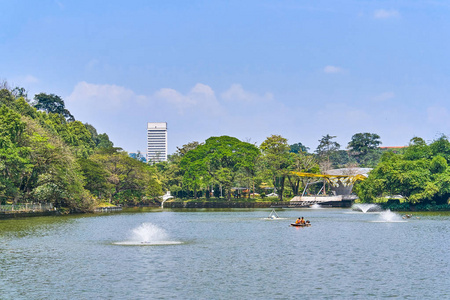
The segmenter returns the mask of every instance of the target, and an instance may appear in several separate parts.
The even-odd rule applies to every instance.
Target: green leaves
[[[374,133],[358,133],[353,135],[351,141],[349,142],[347,147],[350,155],[354,158],[359,165],[363,167],[373,167],[378,161],[381,155],[378,147],[381,143],[379,135]]]
[[[360,184],[355,189],[361,200],[370,201],[380,196],[399,195],[405,196],[408,202],[415,203],[419,203],[435,201],[438,203],[446,203],[450,195],[450,171],[447,160],[445,157],[450,154],[450,144],[446,137],[442,136],[428,146],[423,139],[416,137],[411,139],[409,147],[405,150],[404,155],[389,153],[384,154],[380,163],[369,173],[369,178]]]
[[[186,186],[196,190],[202,185],[208,185],[214,183],[218,183],[227,189],[228,193],[228,199],[231,199],[231,187],[239,171],[244,170],[250,176],[255,166],[256,159],[259,154],[258,148],[251,144],[242,142],[236,138],[227,136],[213,137],[206,140],[204,144],[197,144],[190,150],[184,153],[180,162],[180,167],[184,174],[183,181]]]
[[[61,97],[54,94],[49,94],[41,93],[34,96],[34,107],[39,110],[42,110],[48,113],[53,113],[61,115],[69,121],[73,121],[75,120],[73,116],[65,107],[64,101]]]

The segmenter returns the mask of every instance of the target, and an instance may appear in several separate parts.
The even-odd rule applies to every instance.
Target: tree
[[[290,149],[289,152],[294,153],[298,153],[302,152],[307,153],[309,149],[309,148],[305,146],[300,142],[298,142],[298,143],[290,145]]]
[[[370,173],[368,179],[357,185],[355,190],[362,201],[372,201],[379,197],[393,195],[402,195],[409,203],[432,203],[443,204],[448,201],[450,194],[450,171],[447,161],[444,156],[449,148],[449,144],[445,137],[440,137],[432,143],[433,148],[427,146],[423,139],[414,137],[404,155],[387,152],[383,154],[381,161]],[[430,156],[430,148],[434,156]]]
[[[22,98],[23,98],[27,101],[29,101],[28,98],[28,94],[25,88],[21,87],[15,87],[11,92],[15,99]]]
[[[319,166],[317,163],[317,159],[314,155],[310,155],[303,153],[296,153],[298,154],[291,153],[291,163],[290,170],[298,172],[317,173],[320,171]],[[287,177],[290,185],[292,189],[294,195],[299,195],[299,189],[302,185],[304,187],[309,179],[306,177],[301,177],[294,175],[288,175]]]
[[[253,168],[257,157],[260,151],[254,145],[241,141],[236,138],[227,136],[220,137],[211,137],[205,141],[205,143],[187,152],[181,159],[180,166],[184,173],[183,180],[187,186],[194,188],[194,194],[196,194],[196,190],[201,184],[208,186],[213,183],[218,183],[226,189],[227,193],[227,199],[231,201],[231,189],[237,175],[240,170]]]
[[[379,135],[374,133],[358,133],[353,135],[351,140],[348,144],[347,148],[350,152],[350,155],[354,157],[359,164],[367,166],[374,166],[379,159],[381,155],[378,148],[381,143]]]
[[[52,202],[56,207],[65,207],[75,211],[88,211],[92,209],[94,202],[92,198],[84,188],[84,179],[80,172],[79,168],[71,148],[57,134],[42,127],[37,120],[25,118],[27,135],[27,146],[31,148],[29,158],[32,163],[32,168],[23,181],[22,185],[24,190],[29,192],[30,197],[38,201]]]
[[[265,140],[260,146],[262,153],[262,159],[264,163],[265,172],[270,176],[273,184],[277,191],[280,202],[283,200],[283,195],[285,183],[286,178],[289,173],[290,160],[290,156],[289,152],[290,148],[287,142],[287,139],[279,135],[272,135]]]
[[[422,138],[418,137],[413,137],[410,141],[409,145],[405,150],[404,154],[404,158],[408,160],[427,159],[431,157],[432,155],[432,151],[431,149]]]
[[[148,197],[153,198],[159,195],[162,195],[161,183],[157,177],[155,168],[130,157],[124,152],[118,152],[112,153],[104,152],[102,153],[98,152],[89,158],[103,166],[104,170],[108,173],[107,180],[112,186],[110,190],[110,200],[114,200],[117,202],[136,204],[140,202],[145,202]]]
[[[53,113],[60,114],[70,122],[75,120],[73,116],[65,107],[64,101],[61,97],[54,94],[39,93],[35,95],[33,105],[36,109],[45,111],[48,113]]]
[[[188,152],[188,151],[196,149],[199,146],[203,144],[196,141],[192,141],[194,142],[191,142],[182,146],[181,148],[177,147],[177,154],[182,157],[183,156]]]
[[[101,198],[105,195],[109,195],[111,190],[113,186],[108,180],[109,174],[101,164],[88,158],[82,158],[78,160],[78,164],[80,165],[81,171],[85,179],[85,188],[98,197]]]
[[[433,156],[440,155],[444,157],[447,161],[450,161],[450,141],[449,141],[447,136],[445,135],[441,135],[438,139],[434,140],[429,146],[432,152]]]
[[[0,198],[3,202],[7,199],[13,199],[16,203],[20,196],[20,186],[25,175],[29,172],[31,165],[28,156],[30,150],[24,142],[26,123],[21,120],[21,116],[4,105],[0,107]]]
[[[330,136],[328,133],[325,137],[324,135],[320,141],[319,139],[319,144],[317,147],[315,152],[317,153],[322,162],[324,162],[327,164],[322,164],[322,169],[328,169],[331,167],[330,156],[335,152],[339,150],[340,146],[340,144],[332,140],[337,137],[335,136]]]

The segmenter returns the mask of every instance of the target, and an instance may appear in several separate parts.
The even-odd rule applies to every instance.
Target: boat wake
[[[172,245],[183,244],[183,242],[170,240],[165,230],[151,223],[144,223],[139,226],[133,229],[128,240],[112,243],[116,245],[135,246],[155,246]]]

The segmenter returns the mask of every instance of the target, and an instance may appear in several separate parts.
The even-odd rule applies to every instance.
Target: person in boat
[[[305,224],[306,224],[306,223],[303,217],[299,218],[298,218],[295,223],[298,224],[303,224],[301,225]]]

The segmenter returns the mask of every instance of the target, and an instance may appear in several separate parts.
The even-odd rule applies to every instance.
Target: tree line
[[[52,203],[55,207],[72,211],[91,211],[101,200],[119,204],[149,203],[163,191],[156,167],[138,161],[129,157],[127,153],[114,146],[106,133],[99,134],[93,126],[79,121],[66,109],[63,99],[57,95],[41,93],[34,96],[33,100],[28,99],[26,92],[23,88],[10,89],[5,81],[0,87],[0,204],[10,203],[41,202]]]
[[[272,192],[276,193],[278,200],[283,201],[284,197],[298,195],[306,185],[308,179],[294,175],[292,171],[300,172],[319,173],[335,168],[360,166],[365,167],[372,167],[376,165],[381,157],[380,138],[377,134],[369,133],[359,133],[354,135],[347,146],[347,150],[341,150],[339,145],[335,140],[336,136],[326,135],[322,137],[317,148],[314,153],[310,153],[308,148],[301,143],[289,144],[287,139],[279,135],[272,135],[268,137],[259,145],[252,144],[229,136],[211,137],[203,143],[192,142],[177,148],[177,152],[169,157],[168,161],[156,164],[161,176],[164,190],[170,190],[176,197],[183,198],[214,197],[219,198],[223,197],[229,200],[237,195],[249,198],[251,193],[263,196]]]
[[[316,149],[312,151],[300,142],[289,144],[287,139],[279,135],[271,135],[258,145],[228,136],[211,137],[203,142],[191,142],[181,147],[164,162],[149,164],[144,162],[140,153],[131,156],[113,144],[106,133],[99,133],[92,125],[78,121],[65,107],[63,99],[57,95],[40,93],[30,100],[23,88],[10,88],[4,83],[0,88],[0,203],[51,202],[56,206],[74,211],[90,211],[101,201],[127,205],[158,203],[160,196],[169,190],[176,198],[189,199],[202,197],[230,200],[234,197],[250,198],[251,194],[262,197],[275,191],[279,200],[301,194],[308,179],[296,176],[292,172],[322,173],[331,169],[361,167],[373,168],[368,179],[357,184],[354,189],[361,201],[372,202],[389,196],[400,196],[412,203],[447,203],[450,196],[450,171],[447,166],[450,156],[450,141],[443,135],[429,144],[419,137],[414,137],[408,146],[396,153],[380,149],[380,135],[373,133],[355,133],[344,149],[336,141],[336,137],[328,134],[321,137]]]

